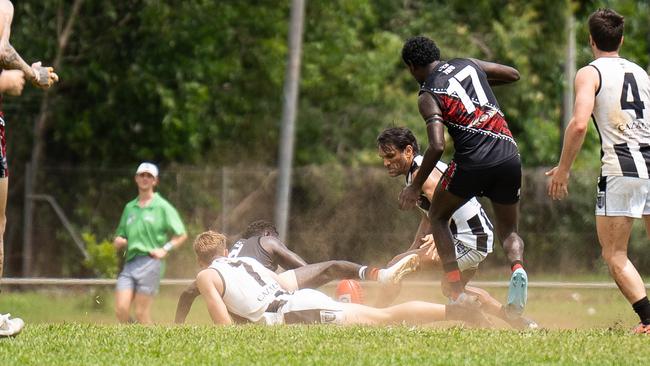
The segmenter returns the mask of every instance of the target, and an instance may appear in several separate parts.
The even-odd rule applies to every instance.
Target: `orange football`
[[[336,288],[336,300],[341,302],[363,304],[364,300],[364,294],[363,289],[358,281],[350,279],[344,279],[339,282]]]

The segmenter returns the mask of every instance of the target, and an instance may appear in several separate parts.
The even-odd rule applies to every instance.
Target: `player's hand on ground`
[[[40,88],[46,89],[50,87],[55,83],[59,81],[58,75],[54,71],[53,67],[46,67],[42,66],[40,61],[32,64],[31,67],[33,72],[32,79],[32,83],[36,86]]]
[[[150,256],[156,259],[162,259],[166,256],[168,252],[161,248],[160,248],[150,251],[149,254]]]
[[[398,200],[399,200],[399,205],[400,209],[405,210],[411,209],[411,208],[415,207],[417,201],[420,195],[421,190],[418,188],[416,188],[412,185],[406,185],[400,193]]]
[[[0,92],[8,94],[8,95],[17,96],[21,94],[24,86],[25,81],[25,77],[24,73],[20,70],[3,70],[0,76]]]
[[[430,242],[428,242],[424,244],[419,248],[423,249],[426,248],[426,250],[424,254],[424,256],[430,258],[434,261],[435,261],[439,258],[436,245],[434,245],[433,236],[430,234],[421,239],[423,240],[427,239],[428,236],[430,236]]]
[[[424,248],[429,247],[434,244],[433,236],[432,234],[428,234],[421,238],[421,244],[419,248],[423,249]]]
[[[561,170],[557,166],[544,174],[550,178],[547,185],[547,192],[550,197],[554,200],[562,200],[568,196],[568,183],[570,174]]]
[[[434,244],[433,234],[428,234],[421,238],[422,244],[419,249],[427,249],[424,255],[430,258],[434,258],[434,256],[437,256],[437,252],[436,247]]]

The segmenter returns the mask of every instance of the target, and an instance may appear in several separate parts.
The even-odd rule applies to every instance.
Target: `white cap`
[[[146,162],[142,162],[138,167],[136,173],[136,175],[144,173],[148,173],[155,177],[156,179],[158,176],[158,168],[154,164]]]

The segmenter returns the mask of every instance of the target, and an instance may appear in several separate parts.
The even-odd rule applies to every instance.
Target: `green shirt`
[[[126,261],[129,261],[137,256],[148,255],[150,251],[161,247],[168,241],[170,236],[177,236],[186,233],[185,228],[176,209],[166,200],[156,192],[154,196],[147,206],[141,208],[138,204],[138,198],[131,201],[126,204],[117,229],[116,235],[127,239]]]

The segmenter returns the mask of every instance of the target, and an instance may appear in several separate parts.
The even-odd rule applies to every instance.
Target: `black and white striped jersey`
[[[254,322],[260,320],[269,305],[276,301],[278,296],[286,293],[278,282],[269,275],[269,271],[263,265],[253,258],[245,257],[232,258],[220,257],[213,261],[209,268],[216,270],[221,277],[223,284],[223,290],[222,298],[229,312]]]
[[[600,137],[601,145],[601,176],[624,176],[644,178],[649,178],[650,162],[650,109],[650,81],[647,73],[641,67],[623,58],[615,57],[602,57],[588,64],[598,71],[600,79],[600,85],[596,93],[595,102],[592,116]]]
[[[472,198],[451,215],[450,228],[452,235],[466,247],[487,253],[492,253],[494,239],[493,226],[482,208],[481,204],[476,198]],[[423,157],[419,155],[414,158],[411,168],[406,176],[406,185],[412,184],[413,175],[419,168],[422,162]],[[422,195],[418,201],[418,208],[427,214],[431,204],[426,196]],[[442,173],[447,169],[447,164],[439,160],[435,168]]]

